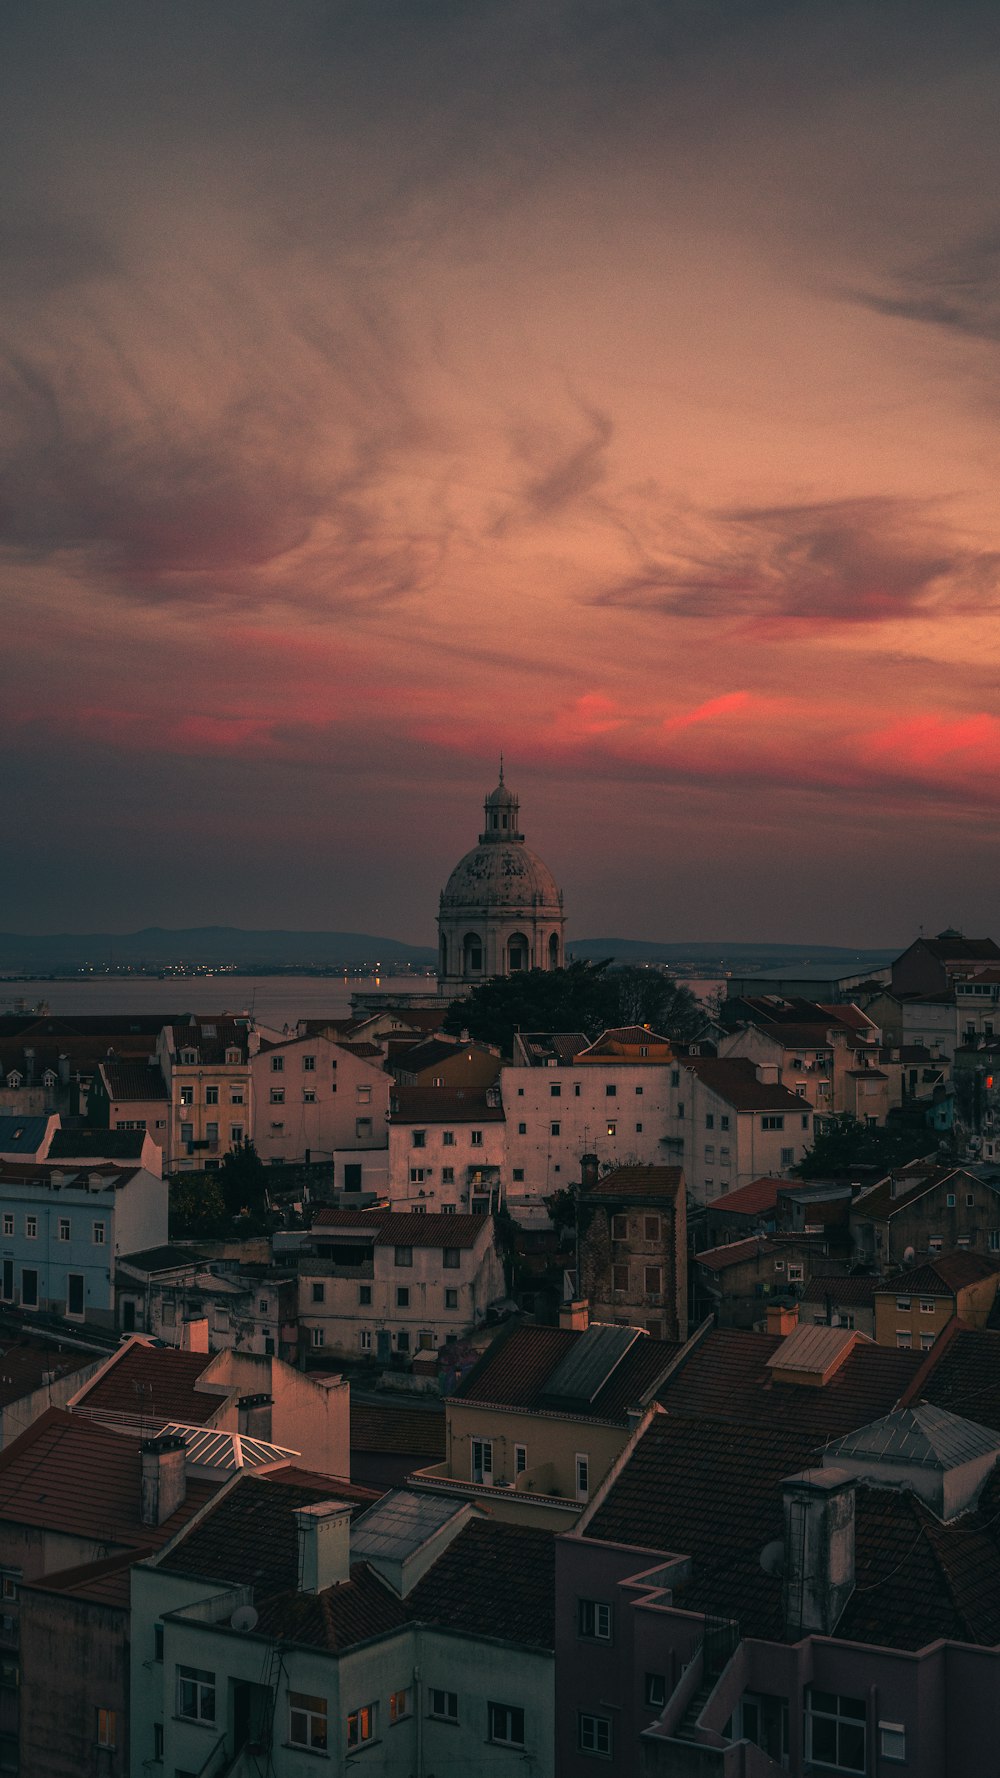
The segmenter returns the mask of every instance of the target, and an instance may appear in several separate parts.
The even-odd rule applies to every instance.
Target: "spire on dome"
[[[505,783],[503,757],[501,752],[498,786],[486,796],[484,804],[485,828],[480,841],[497,840],[523,842],[523,837],[518,830],[518,818],[519,804],[517,796]]]

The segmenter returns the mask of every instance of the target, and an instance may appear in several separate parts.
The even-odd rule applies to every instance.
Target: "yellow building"
[[[996,1296],[999,1273],[997,1260],[972,1251],[958,1250],[904,1272],[880,1285],[875,1294],[875,1335],[877,1344],[903,1349],[928,1350],[945,1327],[955,1315],[968,1327],[985,1328]]]

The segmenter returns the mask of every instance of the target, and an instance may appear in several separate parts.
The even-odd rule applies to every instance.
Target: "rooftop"
[[[60,1164],[65,1161],[109,1160],[140,1163],[147,1134],[145,1130],[132,1131],[118,1130],[76,1130],[63,1128],[54,1133],[47,1158],[50,1163]]]
[[[709,1207],[713,1215],[717,1213],[758,1216],[776,1209],[778,1192],[789,1183],[786,1179],[763,1176],[750,1182],[746,1186],[713,1199]]]
[[[689,1057],[684,1058],[683,1066],[698,1076],[703,1085],[738,1111],[754,1110],[803,1111],[804,1101],[783,1085],[759,1081],[753,1062],[745,1058]],[[806,1112],[812,1108],[805,1104]]]
[[[845,1304],[873,1307],[875,1290],[880,1280],[873,1275],[854,1275],[832,1276],[813,1276],[802,1290],[801,1301],[818,1304],[825,1303],[829,1296],[834,1305]]]
[[[106,1060],[101,1065],[110,1100],[113,1102],[167,1100],[167,1089],[160,1068],[147,1062]]]
[[[962,1169],[951,1166],[915,1164],[902,1168],[855,1198],[852,1214],[875,1220],[883,1220],[896,1214],[930,1191],[940,1187],[948,1180],[968,1180],[970,1185],[990,1182],[976,1181]],[[902,1187],[893,1195],[896,1183]]]
[[[585,1195],[591,1203],[606,1200],[623,1203],[649,1201],[673,1205],[684,1188],[683,1170],[677,1166],[627,1165],[615,1168],[584,1189]]]
[[[443,1459],[446,1449],[445,1414],[443,1408],[432,1411],[385,1404],[369,1404],[360,1402],[352,1397],[350,1411],[350,1442],[352,1450]]]
[[[218,1391],[197,1388],[203,1373],[213,1361],[212,1355],[151,1346],[137,1340],[122,1348],[86,1388],[76,1408],[89,1414],[95,1411],[135,1415],[157,1425],[175,1420],[186,1425],[203,1425],[215,1414],[230,1391],[228,1385]]]
[[[454,1215],[431,1212],[420,1214],[382,1210],[357,1211],[323,1208],[314,1213],[312,1228],[320,1238],[327,1233],[371,1235],[377,1245],[471,1249],[491,1222],[487,1215]]]
[[[504,1122],[504,1112],[496,1094],[487,1089],[456,1089],[443,1087],[395,1085],[392,1091],[391,1121],[395,1123],[477,1124],[487,1122]]]
[[[200,1252],[168,1243],[155,1247],[121,1255],[118,1263],[149,1274],[189,1267],[195,1267],[205,1263],[205,1257]]]
[[[65,1349],[18,1334],[11,1337],[5,1330],[0,1348],[0,1407],[5,1407],[42,1387],[49,1381],[63,1377],[99,1362],[94,1353]]]
[[[953,1295],[958,1290],[988,1278],[995,1278],[1000,1270],[1000,1256],[994,1257],[962,1249],[941,1255],[926,1263],[880,1281],[877,1286],[878,1295],[920,1294],[929,1295],[940,1294]]]
[[[824,1462],[847,1458],[870,1457],[879,1461],[938,1468],[951,1468],[1000,1451],[1000,1434],[932,1404],[922,1404],[912,1408],[902,1409],[832,1441],[824,1450]]]
[[[630,1328],[603,1328],[594,1323],[586,1332],[523,1324],[499,1336],[460,1384],[453,1399],[533,1410],[548,1410],[624,1423],[627,1413],[656,1382],[681,1348],[677,1345],[657,1340]]]
[[[30,1157],[44,1144],[50,1121],[50,1115],[28,1116],[22,1115],[0,1115],[0,1153]]]

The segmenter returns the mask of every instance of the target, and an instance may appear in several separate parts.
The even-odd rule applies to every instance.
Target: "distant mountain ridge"
[[[91,965],[103,971],[110,965],[167,965],[172,964],[305,967],[396,965],[426,968],[436,964],[436,950],[364,933],[239,928],[218,926],[177,929],[151,927],[129,934],[106,933],[31,935],[0,933],[0,969],[43,972]],[[770,968],[780,964],[831,963],[862,969],[886,962],[902,949],[858,949],[820,945],[699,941],[684,943],[609,938],[568,940],[566,949],[576,957],[591,960],[612,957],[624,963],[660,962],[703,965],[705,972]]]

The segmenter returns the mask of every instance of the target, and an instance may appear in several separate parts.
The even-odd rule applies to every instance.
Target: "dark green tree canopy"
[[[793,1171],[803,1179],[824,1178],[849,1172],[854,1168],[877,1169],[884,1174],[934,1150],[934,1141],[924,1125],[903,1121],[883,1127],[864,1124],[847,1112],[828,1117],[818,1130],[812,1147]]]
[[[576,960],[563,969],[548,971],[536,969],[506,977],[495,976],[478,985],[468,998],[451,1002],[444,1020],[445,1029],[456,1034],[466,1029],[474,1039],[498,1046],[504,1055],[511,1055],[515,1031],[582,1031],[592,1041],[606,1029],[629,1025],[646,1025],[661,1035],[683,1041],[696,1035],[705,1015],[691,991],[655,970],[632,967],[615,969],[609,960],[594,964]]]

